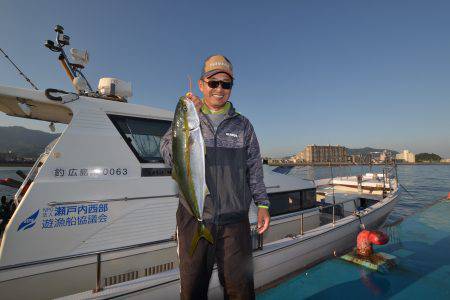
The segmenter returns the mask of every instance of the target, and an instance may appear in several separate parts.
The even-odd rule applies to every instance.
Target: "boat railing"
[[[361,199],[354,198],[350,199],[346,199],[337,203],[328,203],[307,209],[291,213],[273,217],[271,218],[271,222],[293,217],[299,217],[300,224],[299,235],[302,236],[308,231],[313,230],[319,227],[330,223],[335,227],[336,222],[341,219],[351,215],[354,215],[359,218],[362,210],[370,206],[371,205],[364,206],[357,203]],[[256,250],[262,250],[264,246],[264,236],[257,233],[256,226],[256,221],[251,224],[252,228],[252,236],[254,248]],[[313,214],[319,211],[319,216],[320,224],[312,228],[304,224],[310,218],[317,218],[317,214]],[[345,210],[344,205],[353,202],[354,211],[349,211]],[[371,200],[377,202],[381,200]]]
[[[107,199],[98,199],[71,201],[63,201],[55,202],[57,201],[48,202],[47,205],[49,206],[70,205],[86,204],[99,203],[111,202],[124,201],[141,200],[157,198],[174,198],[172,197],[178,198],[180,194],[168,194],[166,195],[154,195],[150,196],[130,197],[109,198]],[[273,189],[278,188],[281,186],[277,185],[275,186],[270,186],[266,188],[268,189]]]
[[[153,195],[149,196],[131,197],[110,198],[104,199],[100,199],[94,200],[96,199],[89,200],[67,201],[61,202],[63,201],[57,202],[55,201],[46,203],[49,206],[70,205],[86,204],[99,203],[111,202],[124,201],[143,200],[147,199],[162,198],[171,198],[175,197],[177,198],[180,196],[177,194],[169,194],[165,195]]]
[[[38,158],[31,169],[28,173],[19,189],[17,191],[14,197],[14,201],[16,205],[17,206],[18,206],[21,199],[22,191],[23,193],[24,188],[28,186],[31,182],[33,180],[32,177],[36,175],[37,169],[40,165],[41,162],[43,158],[47,153],[43,152]]]
[[[31,262],[24,263],[20,263],[13,265],[11,265],[0,267],[0,271],[3,271],[16,269],[29,266],[38,265],[49,263],[64,261],[72,259],[76,259],[101,254],[130,250],[139,248],[152,246],[159,245],[175,241],[175,237],[169,237],[171,238],[154,241],[137,244],[117,247],[103,250],[87,252],[86,253],[74,254],[61,257],[45,259]]]

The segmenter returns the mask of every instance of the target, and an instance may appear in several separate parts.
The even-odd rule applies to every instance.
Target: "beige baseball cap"
[[[213,55],[208,57],[205,61],[203,66],[201,78],[207,78],[219,73],[224,73],[228,74],[232,79],[233,77],[233,68],[231,63],[229,59],[222,55]]]

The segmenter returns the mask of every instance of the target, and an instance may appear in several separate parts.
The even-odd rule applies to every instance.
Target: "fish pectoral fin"
[[[177,174],[176,165],[174,164],[172,168],[171,175],[172,178],[176,181],[177,181]]]
[[[199,223],[197,232],[195,234],[191,243],[191,245],[189,251],[189,255],[192,256],[195,251],[196,248],[200,239],[201,238],[205,238],[208,242],[212,244],[214,243],[213,238],[210,232],[206,226],[202,223]]]
[[[205,199],[206,197],[206,196],[210,194],[210,192],[207,186],[206,185],[205,183],[204,196]]]

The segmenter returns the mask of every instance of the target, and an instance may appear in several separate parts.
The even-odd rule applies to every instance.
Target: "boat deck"
[[[333,189],[333,187],[322,187],[317,189],[317,194],[325,195],[325,201],[329,203],[333,203],[333,193],[335,198],[336,203],[345,202],[346,200],[363,198],[366,199],[374,200],[378,201],[382,199],[382,195],[377,194],[365,193],[361,193],[357,191],[354,187],[352,190],[348,189],[343,189],[338,186]]]
[[[413,299],[450,299],[450,281],[448,280],[450,272],[450,231],[450,201],[443,200],[397,225],[385,228],[390,237],[390,241],[388,245],[378,247],[376,250],[396,256],[398,265],[387,274],[382,274],[342,260],[337,258],[327,261],[299,274],[295,277],[274,288],[257,295],[258,300],[275,299]]]
[[[383,199],[382,195],[378,194],[362,193],[358,192],[355,188],[350,189],[348,188],[326,186],[317,189],[317,197],[318,205],[325,207],[321,209],[320,220],[320,225],[323,225],[332,222],[333,216],[332,207],[327,205],[343,203],[341,204],[343,205],[335,206],[335,219],[338,220],[353,214],[354,212],[368,207]]]

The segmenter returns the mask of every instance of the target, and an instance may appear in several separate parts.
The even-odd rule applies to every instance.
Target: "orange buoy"
[[[379,245],[383,245],[387,243],[388,243],[389,239],[388,235],[380,231],[375,231],[363,230],[358,234],[357,239],[357,254],[362,256],[367,257],[373,254],[373,249],[372,245],[374,244]]]
[[[450,192],[448,192],[447,199],[450,200]]]

